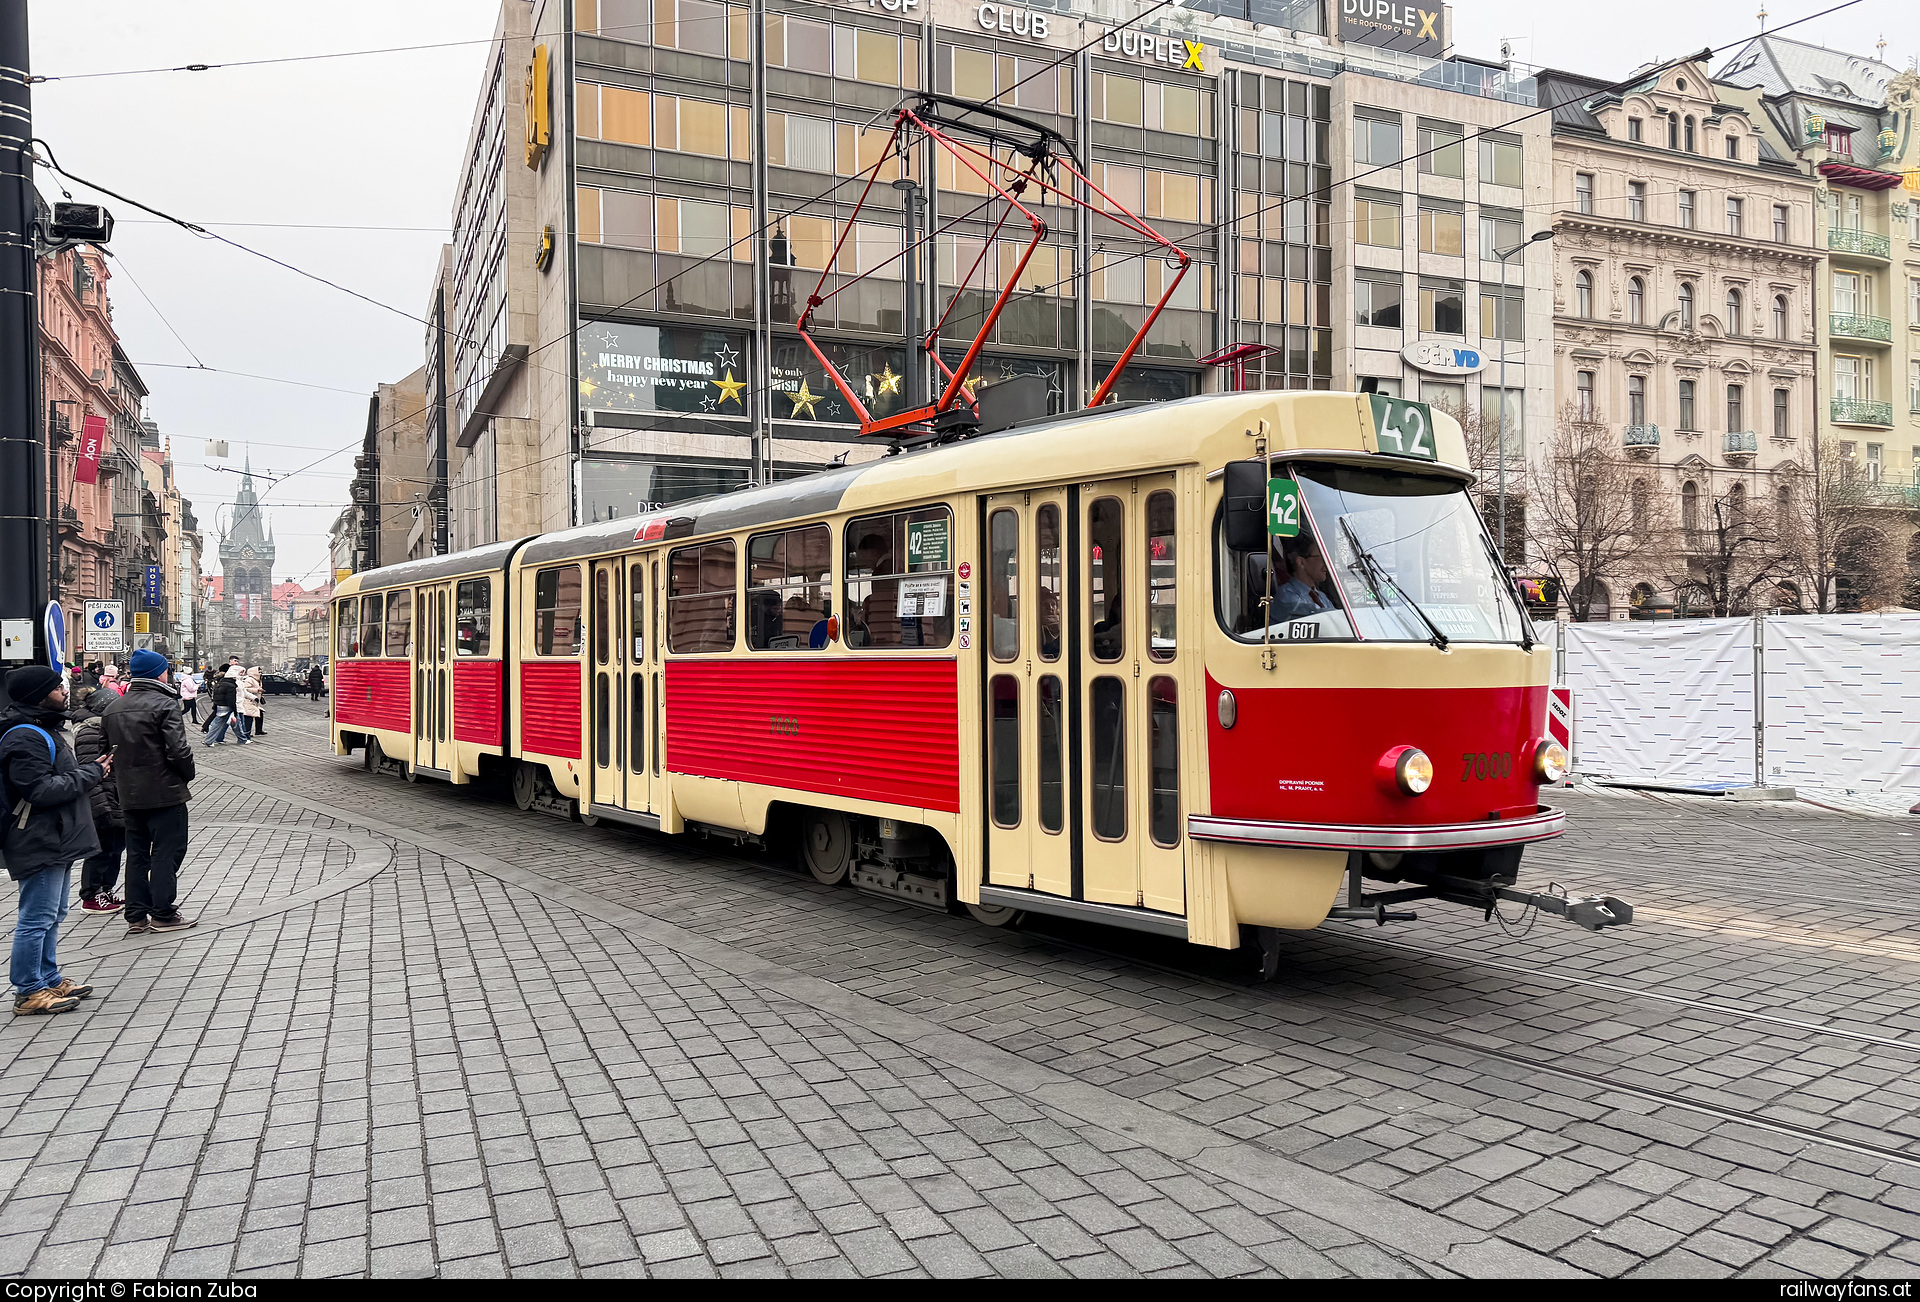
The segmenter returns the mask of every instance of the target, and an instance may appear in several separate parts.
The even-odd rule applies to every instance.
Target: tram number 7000
[[[1473,753],[1462,754],[1463,767],[1461,781],[1476,779],[1482,780],[1504,778],[1511,776],[1513,769],[1513,758],[1511,752]]]

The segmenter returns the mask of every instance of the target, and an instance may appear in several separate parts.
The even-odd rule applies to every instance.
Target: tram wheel
[[[366,741],[363,758],[363,765],[366,772],[376,774],[380,771],[382,764],[382,752],[377,738],[369,736]]]
[[[403,760],[400,764],[401,774],[405,781],[411,784],[417,784],[420,779],[417,763]]]
[[[999,928],[1017,924],[1024,915],[1024,911],[1010,906],[997,906],[974,903],[966,903],[964,907],[977,922],[990,927]]]
[[[513,800],[517,808],[523,812],[532,810],[538,792],[537,775],[533,767],[525,762],[521,761],[516,763],[512,771],[511,782],[511,791]]]
[[[816,880],[825,885],[837,885],[846,881],[852,864],[852,835],[846,816],[836,811],[809,809],[801,815],[799,844],[802,861]]]
[[[569,812],[573,820],[587,827],[597,826],[601,820],[598,815],[586,813],[584,804],[578,800],[571,801]]]

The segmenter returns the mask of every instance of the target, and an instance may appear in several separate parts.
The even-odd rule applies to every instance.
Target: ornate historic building
[[[222,579],[219,602],[210,613],[208,646],[214,659],[222,661],[237,654],[246,666],[266,666],[271,658],[273,637],[272,568],[276,550],[254,490],[249,459],[232,510],[231,522],[219,548]]]
[[[1763,124],[1726,100],[1702,63],[1685,60],[1652,68],[1627,91],[1609,91],[1606,80],[1550,71],[1539,74],[1542,102],[1554,105],[1554,375],[1561,406],[1617,429],[1621,451],[1637,469],[1632,487],[1649,535],[1677,538],[1677,548],[1650,548],[1644,573],[1623,576],[1595,601],[1621,618],[1632,604],[1671,599],[1697,564],[1693,553],[1717,501],[1774,502],[1807,466],[1817,428],[1815,285],[1822,253],[1814,247],[1814,183],[1765,139]]]

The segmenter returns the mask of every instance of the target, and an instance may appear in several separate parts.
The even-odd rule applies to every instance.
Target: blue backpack
[[[5,833],[15,827],[24,827],[31,814],[32,807],[23,797],[5,814],[6,821],[0,824],[0,846],[4,845]],[[24,728],[40,733],[47,743],[49,751],[49,764],[57,766],[57,748],[53,736],[46,729],[30,724],[19,724],[0,735],[1,742],[14,731]],[[4,851],[0,848],[0,873],[6,870]]]

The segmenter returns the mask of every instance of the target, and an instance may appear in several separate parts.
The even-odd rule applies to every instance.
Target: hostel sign
[[[1338,0],[1338,36],[1342,41],[1362,44],[1438,59],[1445,48],[1443,7],[1437,0],[1423,0],[1410,4],[1392,0]]]

